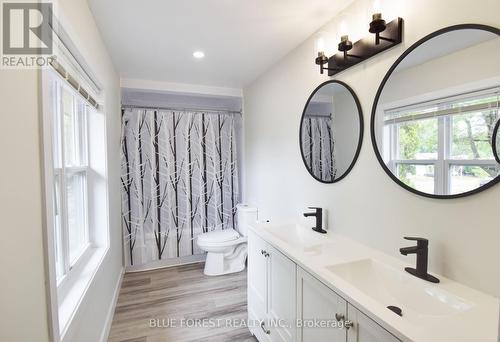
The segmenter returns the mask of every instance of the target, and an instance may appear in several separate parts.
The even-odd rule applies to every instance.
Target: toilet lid
[[[225,242],[235,240],[239,238],[240,236],[238,232],[236,230],[232,229],[226,229],[224,230],[217,230],[210,232],[205,233],[198,236],[198,239],[202,241],[209,242]]]

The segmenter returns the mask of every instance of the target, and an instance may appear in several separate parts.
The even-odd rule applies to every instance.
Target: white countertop
[[[379,302],[328,269],[333,266],[364,259],[370,259],[393,268],[403,270],[407,266],[416,267],[410,264],[342,236],[329,232],[325,235],[314,232],[308,228],[293,223],[287,224],[257,223],[250,226],[251,230],[330,288],[372,319],[403,341],[426,342],[499,342],[500,301],[496,298],[473,289],[439,275],[440,283],[434,284],[415,278],[420,281],[427,291],[449,294],[467,304],[467,309],[453,314],[415,315],[411,317],[400,317],[389,310]],[[315,242],[301,245],[293,237],[296,232],[307,241]],[[289,237],[271,233],[273,231],[290,231]],[[413,245],[411,241],[405,245],[402,240],[402,247]]]

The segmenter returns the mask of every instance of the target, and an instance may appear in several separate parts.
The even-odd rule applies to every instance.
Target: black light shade
[[[338,50],[342,52],[345,52],[351,50],[353,46],[352,42],[348,39],[348,36],[343,36],[341,37],[341,41],[338,45]]]
[[[381,13],[374,13],[372,17],[372,22],[370,22],[369,27],[369,32],[372,33],[377,34],[383,32],[386,28],[386,24],[385,20],[382,19],[382,17]]]
[[[328,57],[325,56],[324,52],[318,52],[318,56],[315,60],[315,64],[319,65],[323,65],[327,63],[328,63]]]

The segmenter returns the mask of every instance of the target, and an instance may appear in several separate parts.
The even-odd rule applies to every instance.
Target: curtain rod
[[[187,111],[199,113],[215,114],[220,113],[237,114],[242,115],[242,112],[240,111],[221,110],[211,109],[188,108],[184,108],[176,107],[178,108],[170,107],[159,107],[149,106],[129,105],[122,105],[123,110],[124,109],[128,108],[129,109],[136,109],[153,110],[157,110],[180,111]]]

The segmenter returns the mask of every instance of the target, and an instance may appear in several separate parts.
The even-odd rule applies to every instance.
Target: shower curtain
[[[337,173],[337,169],[335,159],[335,141],[332,129],[332,121],[331,116],[306,116],[303,123],[302,136],[302,149],[304,154],[304,158],[308,168],[316,177],[324,181],[330,181],[334,180]]]
[[[122,222],[124,233],[125,252],[127,265],[143,265],[154,261],[186,257],[203,253],[196,246],[196,236],[204,232],[235,227],[236,204],[238,203],[238,178],[236,140],[236,126],[240,119],[240,114],[138,109],[124,109],[122,118],[121,167],[122,202]]]

